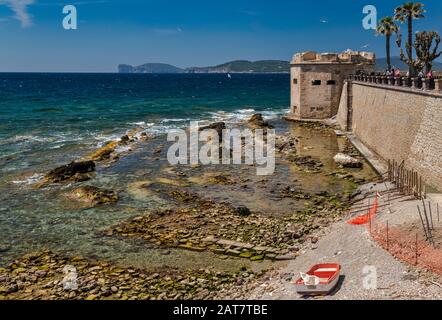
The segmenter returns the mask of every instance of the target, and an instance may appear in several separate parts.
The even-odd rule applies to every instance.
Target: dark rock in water
[[[235,209],[236,214],[237,214],[241,216],[248,216],[252,214],[252,213],[249,208],[248,208],[244,206],[240,206]]]
[[[91,178],[90,173],[95,172],[95,163],[92,161],[84,161],[80,162],[73,162],[67,165],[59,167],[51,171],[45,176],[46,182],[50,182],[54,183],[70,181],[78,182],[83,181],[89,180]]]
[[[274,127],[270,125],[269,124],[269,123],[265,121],[262,115],[263,114],[254,114],[248,121],[248,125],[253,128],[257,129],[258,128],[268,128],[270,129]]]
[[[174,190],[169,193],[169,195],[180,201],[185,202],[194,202],[198,200],[198,197],[195,195],[186,191],[178,190]]]
[[[312,170],[316,171],[323,167],[323,163],[319,160],[317,160],[310,156],[295,156],[288,159],[290,160],[300,167],[307,170]]]
[[[213,183],[223,185],[231,185],[235,184],[235,181],[223,175],[217,175],[211,178],[211,179]]]
[[[3,253],[8,251],[12,248],[10,247],[5,245],[1,245],[0,243],[0,253]]]
[[[150,137],[147,133],[143,132],[140,134],[139,140],[142,141],[147,141],[151,138]]]
[[[101,189],[97,187],[91,186],[85,186],[83,187],[77,188],[72,191],[67,195],[70,199],[82,201],[86,202],[92,206],[109,203],[114,203],[118,201],[118,197],[117,193],[111,190]]]
[[[292,153],[296,153],[296,146],[299,140],[295,137],[290,135],[288,136],[277,136],[275,142],[275,147],[278,152],[280,152],[288,154]]]
[[[93,161],[100,161],[105,160],[110,158],[112,154],[121,142],[117,141],[113,141],[108,143],[104,146],[95,151],[86,158]]]
[[[200,132],[206,130],[215,130],[218,134],[219,138],[219,142],[221,143],[223,139],[223,130],[226,129],[226,124],[223,122],[217,122],[207,126],[201,127],[199,129]]]
[[[122,136],[120,140],[121,140],[121,143],[126,144],[130,141],[130,139],[128,135],[123,135],[125,136]]]

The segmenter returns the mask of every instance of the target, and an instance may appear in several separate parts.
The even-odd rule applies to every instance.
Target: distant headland
[[[290,73],[290,65],[289,61],[277,60],[263,60],[257,61],[239,60],[235,60],[220,65],[205,67],[200,67],[180,68],[169,64],[159,63],[147,63],[139,66],[135,66],[124,64],[120,64],[118,67],[118,73],[173,73],[171,74],[180,73]],[[375,67],[376,71],[384,71],[387,67],[387,58],[378,58]],[[392,62],[395,67],[405,71],[408,67],[401,61],[399,57],[392,57]],[[442,70],[442,63],[438,62],[434,62],[434,70]]]
[[[133,66],[125,64],[120,64],[118,67],[118,73],[290,73],[290,65],[289,61],[275,60],[248,61],[246,60],[236,60],[215,66],[203,67],[192,67],[183,69],[169,64],[157,63],[148,63],[138,66]]]

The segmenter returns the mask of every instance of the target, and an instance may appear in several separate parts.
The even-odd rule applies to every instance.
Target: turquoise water
[[[285,74],[260,75],[234,74],[231,79],[222,74],[134,75],[112,74],[0,74],[0,173],[9,173],[29,170],[38,165],[45,165],[45,159],[51,158],[51,162],[71,160],[89,148],[95,148],[122,135],[131,128],[141,127],[151,134],[165,133],[168,129],[188,125],[189,120],[201,120],[212,121],[216,120],[233,121],[249,116],[257,110],[269,117],[288,111],[289,101],[289,76]]]
[[[146,244],[100,236],[101,231],[123,220],[165,205],[153,197],[139,200],[128,191],[130,184],[150,177],[155,172],[159,172],[167,163],[144,160],[153,157],[152,152],[155,145],[163,143],[161,135],[171,128],[187,126],[190,120],[199,120],[205,123],[222,120],[229,124],[249,118],[255,112],[262,112],[267,119],[274,119],[287,112],[289,104],[289,75],[233,75],[231,80],[225,75],[130,75],[108,74],[0,74],[0,229],[0,248],[9,248],[0,254],[0,266],[29,251],[48,249],[115,261],[140,266],[176,266],[178,261],[183,268],[198,266],[203,268],[208,261],[222,269],[236,267],[244,262],[226,261],[215,258],[212,254],[172,250],[169,255],[162,255],[160,248]],[[37,190],[32,186],[43,174],[56,167],[78,158],[109,141],[119,138],[129,130],[140,127],[157,138],[147,144],[142,144],[130,154],[111,167],[98,166],[96,177],[88,183],[117,191],[120,195],[120,201],[114,205],[91,208],[79,208],[65,198],[64,193],[74,186],[66,185],[56,185]]]

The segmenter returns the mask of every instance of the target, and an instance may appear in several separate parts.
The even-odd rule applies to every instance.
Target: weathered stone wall
[[[328,85],[326,82],[334,80],[333,74],[333,70],[330,66],[316,65],[306,65],[300,67],[301,73],[300,85],[302,89],[300,99],[300,117],[304,119],[321,119],[330,117],[333,97],[332,92],[334,85]],[[320,81],[321,85],[312,85],[312,81]]]
[[[294,117],[300,119],[324,119],[332,117],[337,114],[339,107],[343,85],[346,78],[358,70],[365,70],[369,72],[373,69],[373,65],[366,65],[331,63],[313,63],[309,64],[304,64],[292,65],[291,70],[291,112]],[[320,85],[313,85],[313,81],[320,81]]]
[[[404,160],[406,167],[413,169],[420,173],[429,184],[442,191],[442,94],[415,91],[386,86],[357,82],[352,83],[352,131],[360,140],[380,156],[385,159],[394,159],[398,161]],[[344,123],[347,104],[343,96],[338,118],[340,123]]]
[[[337,115],[337,120],[342,130],[347,131],[349,130],[348,125],[349,110],[348,101],[348,82],[345,82],[343,86],[342,91],[339,107]]]
[[[291,112],[295,117],[300,118],[301,94],[301,88],[300,84],[302,83],[303,79],[300,67],[296,68],[291,67]]]

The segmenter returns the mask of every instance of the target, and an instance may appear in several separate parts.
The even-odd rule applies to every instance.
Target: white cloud
[[[23,28],[28,27],[32,25],[32,18],[27,9],[28,6],[34,3],[34,0],[0,0],[0,5],[5,5],[9,7],[14,13],[14,17],[18,20],[20,21],[21,25]]]

